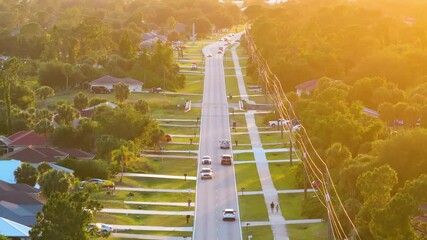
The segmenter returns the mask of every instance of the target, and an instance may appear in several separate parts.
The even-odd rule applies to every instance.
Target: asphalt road
[[[230,139],[229,115],[225,82],[223,60],[223,55],[217,53],[219,46],[223,46],[224,42],[216,42],[204,48],[205,57],[210,53],[213,57],[206,57],[205,70],[204,90],[202,106],[202,111],[200,131],[199,156],[210,155],[212,159],[213,180],[201,180],[198,173],[196,193],[195,224],[194,222],[193,240],[242,240],[240,219],[239,216],[234,166],[222,166],[220,163],[220,154],[231,154],[231,150],[221,150],[218,142],[222,139]],[[236,222],[222,221],[222,211],[227,208],[231,208],[237,211]],[[200,160],[198,167],[199,171],[203,167],[209,167],[209,165],[201,165]]]

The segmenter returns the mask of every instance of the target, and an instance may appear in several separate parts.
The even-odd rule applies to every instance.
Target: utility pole
[[[303,161],[304,175],[304,200],[308,199],[307,198],[307,179],[308,175],[307,177],[306,163],[305,160],[306,162],[306,154],[307,153],[303,152],[302,161]]]
[[[328,222],[327,220],[328,226],[328,240],[333,240],[332,226],[331,217],[331,208],[330,203],[331,205],[331,200],[329,194],[329,177],[326,171],[325,176],[325,184],[324,186],[326,191],[325,198],[327,210]]]
[[[290,146],[289,154],[290,160],[290,166],[292,166],[293,162],[292,156],[293,154],[293,146],[292,139],[291,137],[289,142]]]

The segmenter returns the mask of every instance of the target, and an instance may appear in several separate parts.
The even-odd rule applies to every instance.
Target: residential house
[[[23,225],[5,218],[1,217],[0,218],[0,235],[2,235],[12,240],[29,240],[31,239],[29,233],[31,229],[30,227]]]
[[[80,115],[82,117],[84,117],[91,118],[96,108],[104,106],[107,106],[112,108],[116,108],[118,105],[115,104],[110,102],[105,102],[97,105],[86,108],[81,110]]]
[[[46,147],[39,147],[29,146],[7,154],[3,156],[4,158],[15,159],[19,160],[23,162],[32,163],[51,162],[55,162],[58,160],[68,158],[72,158],[86,160],[90,160],[94,159],[95,155],[78,149],[73,149]]]
[[[140,44],[141,47],[149,49],[152,49],[154,45],[157,41],[160,41],[164,43],[167,41],[167,37],[163,35],[158,34],[154,32],[149,32],[147,33],[143,33],[141,36],[143,40]]]
[[[318,84],[318,80],[316,79],[307,81],[304,82],[299,84],[294,88],[296,88],[296,92],[298,96],[302,96],[300,95],[305,94],[309,95],[316,87],[317,89]]]
[[[109,75],[107,75],[100,78],[94,80],[89,83],[91,91],[92,90],[98,87],[102,87],[106,89],[111,92],[117,84],[122,83],[126,83],[129,87],[129,91],[132,92],[142,92],[143,83],[137,80],[130,78],[119,78],[113,77]]]
[[[0,145],[1,153],[6,154],[4,153],[9,153],[19,149],[24,148],[28,146],[41,146],[45,147],[50,145],[50,143],[47,136],[45,136],[39,135],[32,130],[30,131],[20,131],[13,134],[7,137],[3,136],[0,136]]]
[[[33,226],[36,222],[36,216],[37,212],[41,211],[43,204],[43,199],[38,196],[40,194],[40,190],[34,188],[26,184],[11,184],[0,180],[0,216],[7,219],[21,224],[27,226]]]

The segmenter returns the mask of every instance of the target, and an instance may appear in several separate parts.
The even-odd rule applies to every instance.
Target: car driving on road
[[[212,172],[213,172],[211,168],[202,168],[201,173],[200,171],[201,175],[201,179],[212,179]]]
[[[210,156],[203,156],[201,161],[202,165],[209,165],[213,162],[212,161]]]
[[[223,212],[223,221],[235,221],[236,219],[236,211],[233,209],[225,209]]]
[[[232,163],[232,159],[231,155],[227,154],[223,154],[222,156],[221,154],[221,165],[231,165]]]
[[[220,149],[230,149],[231,143],[230,145],[230,140],[226,139],[224,139],[220,141]]]

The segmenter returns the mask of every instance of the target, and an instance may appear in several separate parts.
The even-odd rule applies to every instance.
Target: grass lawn
[[[126,230],[124,231],[120,231],[124,233],[141,234],[149,235],[166,236],[185,236],[189,237],[192,236],[192,232],[187,232],[169,231],[154,231],[156,232],[150,231],[146,231],[130,230]],[[110,237],[109,239],[111,239]],[[129,240],[128,238],[127,240]]]
[[[123,179],[122,184],[117,181],[116,182],[116,186],[121,187],[130,187],[147,188],[170,189],[188,189],[190,188],[195,189],[196,183],[196,181],[192,180],[184,181],[186,180],[176,179],[170,179],[154,178],[132,177],[128,177],[124,176]],[[183,176],[183,173],[179,175]]]
[[[280,208],[285,219],[290,220],[303,219],[306,217],[302,216],[302,203],[304,199],[304,193],[297,193],[293,194],[279,194],[279,196]],[[308,193],[306,197],[311,197],[312,194]]]
[[[165,150],[196,150],[198,149],[198,145],[194,144],[166,144],[168,145],[163,145]],[[193,143],[196,143],[193,138],[190,139],[193,139]],[[191,140],[187,139],[187,143],[188,142]]]
[[[238,161],[246,161],[255,160],[254,156],[252,152],[248,152],[250,153],[243,153],[237,154],[233,154],[233,160]]]
[[[247,127],[246,119],[245,115],[239,114],[230,114],[229,119],[230,123],[230,127],[234,126],[233,125],[233,122],[236,122],[236,127]],[[247,130],[246,131],[247,133]]]
[[[283,138],[282,140],[281,132],[273,133],[264,133],[260,134],[260,138],[262,143],[288,143],[289,141],[289,135],[285,132],[283,132]],[[266,131],[263,129],[259,131]],[[270,129],[269,130],[270,132]]]
[[[280,163],[269,163],[269,166],[270,172],[275,188],[279,190],[295,189],[297,188],[295,182],[295,172],[297,164],[298,163],[293,163],[293,165],[291,168],[290,163],[282,162]]]
[[[241,164],[239,165],[235,165],[236,178],[237,184],[237,190],[240,190],[243,186],[246,190],[244,191],[258,191],[262,190],[261,185],[258,174],[257,169],[255,164]]]
[[[289,152],[269,152],[264,154],[266,154],[267,161],[268,160],[280,160],[289,159]],[[295,158],[296,158],[295,154],[294,157]]]
[[[240,217],[241,221],[269,221],[268,217],[267,208],[265,205],[264,195],[242,195],[244,196],[239,196]]]
[[[179,159],[165,158],[157,157],[155,158],[147,158],[147,162],[153,169],[155,174],[175,175],[180,176],[184,174],[182,173],[186,173],[190,176],[195,176],[196,174],[197,160],[195,159]]]
[[[320,223],[302,224],[298,224],[286,225],[288,233],[290,239],[295,240],[313,240],[318,239],[320,240],[327,239],[328,236],[327,231],[327,225],[326,222],[324,222]]]
[[[194,198],[195,194],[191,193],[188,193],[188,191],[184,190],[180,193],[165,193],[143,192],[131,192],[135,195],[131,197],[128,195],[130,191],[117,191],[111,195],[107,195],[104,191],[100,191],[92,192],[91,196],[93,199],[101,201],[135,201],[158,202],[187,202],[190,198],[194,203]]]
[[[165,133],[171,134],[173,137],[174,133],[176,135],[193,135],[194,137],[195,133],[198,135],[200,130],[199,127],[185,127],[167,126],[161,126]]]
[[[231,95],[235,96],[236,95],[240,95],[240,94],[236,77],[234,76],[226,76],[225,78],[226,90],[227,96],[231,94]],[[236,100],[234,96],[232,100]],[[226,70],[229,71],[230,71],[230,69]],[[232,101],[235,102],[239,102],[237,101]]]
[[[140,204],[142,205],[134,204],[127,204],[121,201],[105,201],[102,203],[104,208],[110,208],[131,209],[147,210],[166,211],[193,211],[194,207],[175,206],[171,206],[151,205],[146,205]]]
[[[250,139],[249,134],[233,134],[232,132],[231,137],[232,135],[232,139],[231,139],[233,144],[235,145],[235,140],[239,141],[238,142],[238,144],[251,144],[251,143]]]
[[[243,239],[248,239],[248,235],[252,235],[252,239],[255,240],[273,240],[273,234],[271,228],[271,226],[253,226],[245,227],[247,226],[242,226]]]
[[[153,215],[123,214],[101,213],[97,213],[95,216],[95,222],[100,222],[108,224],[132,225],[155,226],[183,227],[189,227],[193,226],[193,217],[190,218],[189,223],[186,223],[186,216],[178,216],[170,215],[172,216],[160,215]]]

